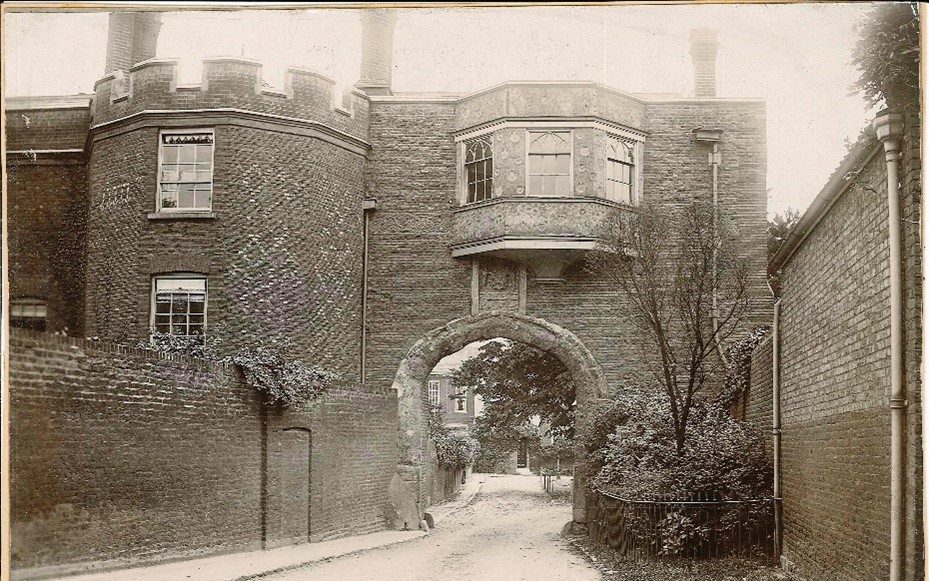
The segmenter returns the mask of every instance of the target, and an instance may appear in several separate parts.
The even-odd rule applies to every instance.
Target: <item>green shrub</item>
[[[445,425],[440,406],[433,406],[428,417],[428,429],[430,437],[435,445],[438,463],[442,467],[454,469],[464,468],[472,464],[480,446],[477,441],[466,436],[455,434]]]
[[[742,499],[769,496],[772,492],[772,464],[765,450],[762,437],[749,424],[733,419],[726,410],[710,403],[695,404],[687,439],[680,453],[676,451],[674,430],[668,418],[670,414],[666,400],[655,391],[626,395],[617,402],[613,415],[622,419],[607,436],[605,446],[593,453],[593,459],[599,467],[593,482],[598,487],[628,499],[651,499],[670,496],[679,498],[700,495],[709,495],[729,499]]]

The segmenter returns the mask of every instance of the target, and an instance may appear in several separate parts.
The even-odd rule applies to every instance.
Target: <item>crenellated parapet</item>
[[[314,71],[296,67],[287,68],[283,91],[264,86],[262,79],[262,66],[260,62],[240,57],[217,57],[204,60],[201,84],[195,85],[178,84],[178,60],[157,58],[144,61],[133,66],[127,72],[115,71],[96,82],[92,125],[98,126],[146,112],[159,111],[185,111],[236,110],[319,124],[362,140],[367,140],[369,101],[364,92],[351,88],[338,95],[335,81]]]

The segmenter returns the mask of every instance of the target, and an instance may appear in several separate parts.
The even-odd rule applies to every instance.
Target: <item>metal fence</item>
[[[686,498],[665,498],[653,500],[630,500],[596,490],[589,532],[592,540],[612,547],[629,558],[651,560],[669,558],[703,559],[729,556],[775,560],[778,553],[775,518],[779,500],[772,498],[740,500],[722,500],[709,494]]]

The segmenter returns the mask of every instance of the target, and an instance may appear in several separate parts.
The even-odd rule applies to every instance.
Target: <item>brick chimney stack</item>
[[[360,80],[356,83],[356,87],[369,95],[392,95],[391,82],[393,47],[393,38],[397,17],[395,10],[385,9],[366,9],[361,12],[362,34],[362,51],[361,74]]]
[[[691,34],[691,54],[694,70],[694,95],[698,98],[711,98],[717,96],[716,70],[716,64],[718,44],[718,31],[711,29],[694,29]]]
[[[127,70],[134,65],[155,56],[157,40],[161,25],[161,14],[157,12],[110,12],[106,56],[105,75],[120,70]]]

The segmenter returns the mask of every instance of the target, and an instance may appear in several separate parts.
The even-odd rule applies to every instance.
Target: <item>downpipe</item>
[[[905,389],[903,305],[902,244],[898,165],[900,157],[900,139],[903,134],[903,120],[901,115],[884,112],[872,122],[877,136],[883,143],[885,154],[887,173],[889,263],[890,280],[890,310],[891,320],[890,339],[891,357],[890,398],[889,403],[891,418],[890,545],[890,581],[903,581],[905,554],[905,494],[906,470],[905,447],[906,411],[907,405]]]
[[[779,557],[782,553],[782,540],[783,536],[782,521],[783,515],[781,481],[781,398],[780,394],[781,388],[780,364],[781,360],[780,341],[780,299],[774,303],[774,311],[772,325],[772,433],[773,471],[773,490],[775,517],[775,555]]]

